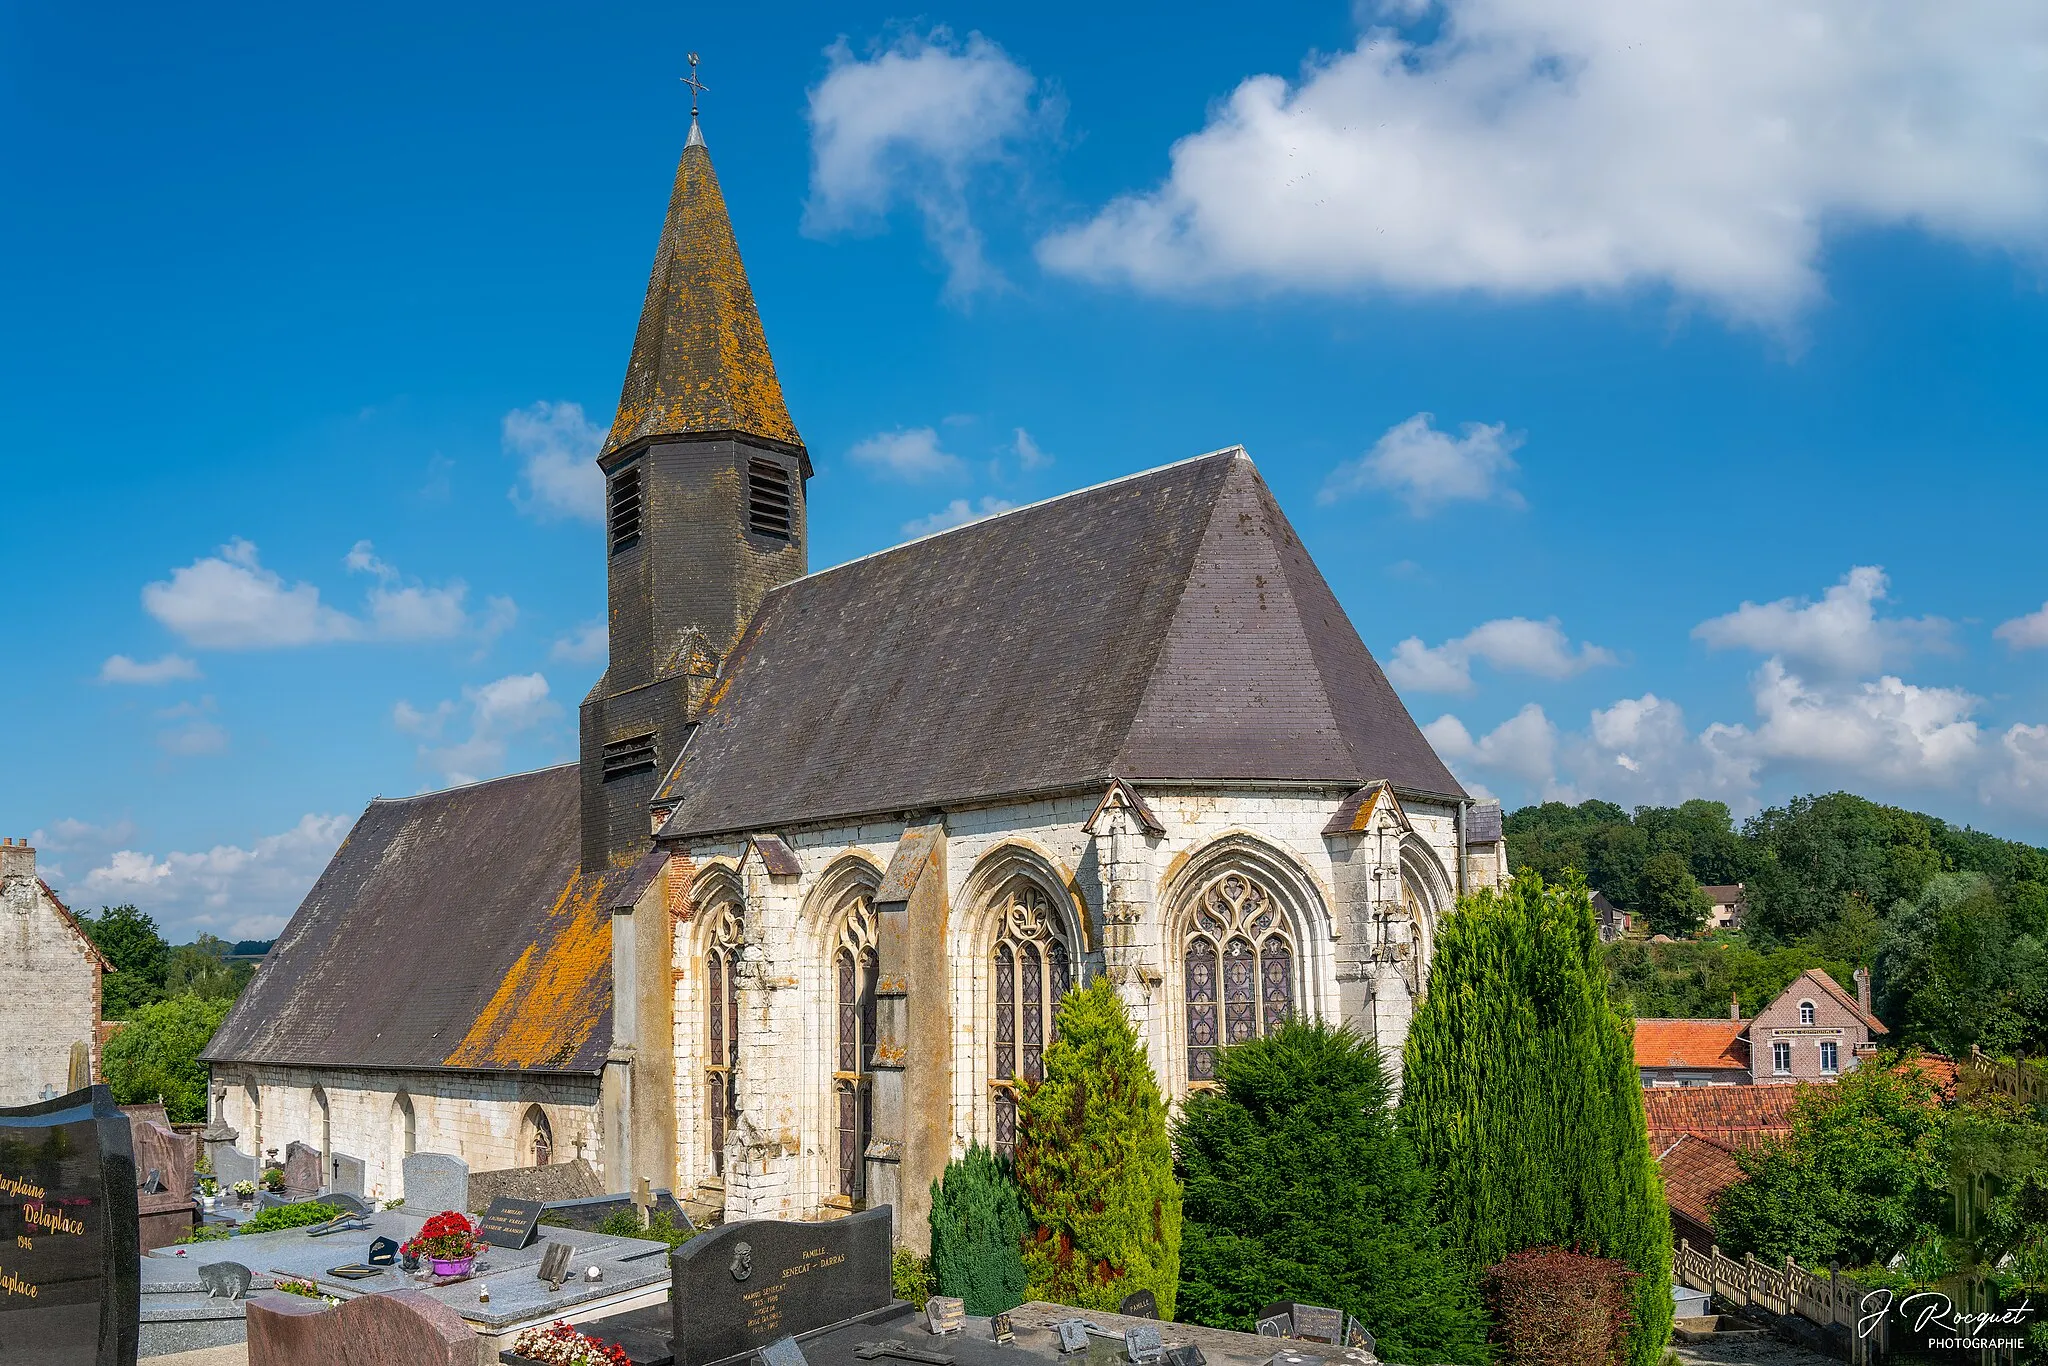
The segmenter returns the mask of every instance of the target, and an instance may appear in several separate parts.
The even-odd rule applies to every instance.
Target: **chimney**
[[[1740,1021],[1742,1017],[1739,1001],[1739,995],[1735,991],[1731,991],[1729,1018],[1732,1021]]]
[[[1865,1015],[1871,1015],[1871,976],[1868,968],[1860,967],[1854,971],[1853,978],[1857,985],[1859,1006]]]
[[[16,840],[9,838],[0,843],[0,881],[16,877],[32,878],[36,877],[36,859],[34,847],[29,846],[26,839]]]

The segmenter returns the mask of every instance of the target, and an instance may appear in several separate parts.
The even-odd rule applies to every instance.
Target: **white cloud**
[[[357,541],[342,561],[349,572],[369,574],[378,580],[368,593],[363,616],[355,616],[321,602],[320,589],[307,582],[289,584],[261,563],[256,545],[238,538],[208,557],[173,571],[169,580],[146,584],[141,598],[148,613],[191,645],[224,650],[280,648],[359,640],[408,641],[446,639],[472,632],[488,642],[516,620],[516,605],[508,598],[490,598],[483,613],[473,619],[466,609],[467,586],[458,579],[440,587],[405,581],[395,568],[377,556],[370,540]],[[116,655],[102,667],[103,680],[137,682],[198,676],[196,666],[173,654],[142,666]]]
[[[954,499],[944,508],[930,515],[904,523],[901,530],[908,537],[915,538],[965,525],[1011,509],[1017,505],[1011,502],[991,496],[984,496],[975,504],[966,499]]]
[[[919,481],[958,474],[965,468],[960,458],[942,449],[936,431],[931,426],[878,433],[855,444],[848,453],[854,462],[884,475],[910,481]]]
[[[1447,713],[1424,727],[1424,733],[1441,757],[1455,769],[1469,764],[1480,769],[1497,770],[1531,784],[1554,787],[1558,730],[1538,704],[1532,702],[1482,737],[1475,740],[1460,719]]]
[[[133,902],[158,919],[177,938],[204,930],[231,939],[272,937],[280,930],[347,832],[349,822],[342,816],[308,814],[289,830],[256,839],[249,847],[221,844],[201,852],[173,852],[160,857],[127,847],[113,851],[66,890],[72,904]]]
[[[1367,454],[1339,465],[1326,477],[1317,500],[1326,505],[1374,488],[1387,489],[1403,500],[1414,515],[1424,515],[1449,502],[1496,500],[1520,507],[1524,500],[1504,482],[1519,468],[1511,455],[1523,442],[1522,435],[1509,433],[1504,424],[1465,423],[1458,438],[1433,427],[1434,414],[1421,411],[1386,431]]]
[[[2048,602],[2041,609],[2002,623],[1994,632],[1995,637],[2004,641],[2014,650],[2022,650],[2048,647]]]
[[[558,662],[589,663],[605,659],[608,651],[608,624],[602,617],[581,624],[569,633],[555,640],[550,647],[550,659]]]
[[[1979,727],[1972,718],[1980,700],[1961,689],[1915,686],[1892,676],[1844,686],[1813,685],[1787,670],[1777,658],[1766,660],[1753,680],[1752,693],[1758,720],[1755,726],[1715,723],[1702,734],[1702,743],[1711,751],[1738,763],[1796,765],[1819,771],[1893,783],[1946,786],[1969,773],[1979,760]]]
[[[1940,649],[1946,642],[1947,623],[1939,618],[1879,618],[1876,605],[1887,598],[1888,579],[1880,566],[1856,566],[1820,600],[1785,598],[1764,605],[1745,601],[1736,611],[1699,624],[1692,634],[1713,648],[1741,648],[1793,660],[1835,675],[1867,674],[1922,649]]]
[[[119,654],[111,656],[103,663],[99,676],[100,682],[152,686],[174,681],[194,680],[202,676],[195,661],[173,653],[168,653],[156,660],[144,662]]]
[[[1430,648],[1417,636],[1400,641],[1385,671],[1397,687],[1419,691],[1465,693],[1472,691],[1471,662],[1482,659],[1497,670],[1527,673],[1550,679],[1569,678],[1597,666],[1617,664],[1616,656],[1605,648],[1582,642],[1575,650],[1556,617],[1540,622],[1518,617],[1487,621],[1464,636]]]
[[[540,401],[505,414],[500,438],[505,452],[521,460],[521,481],[507,495],[521,511],[544,521],[565,518],[601,524],[603,517],[603,477],[595,461],[605,430],[589,421],[578,403]]]
[[[361,622],[320,602],[319,589],[306,582],[288,586],[278,574],[261,566],[256,545],[238,537],[214,555],[173,571],[170,580],[146,584],[141,595],[146,612],[191,645],[219,649],[254,649],[296,646],[354,639],[362,634]]]
[[[228,745],[228,732],[216,722],[202,718],[188,721],[182,725],[160,732],[157,737],[157,744],[168,753],[180,757],[192,757],[216,754],[225,751]]]
[[[103,825],[72,818],[62,818],[32,833],[28,841],[38,849],[39,874],[55,887],[67,883],[66,868],[74,866],[95,864],[105,860],[116,850],[134,839],[137,829],[133,822],[124,818]]]
[[[1780,324],[1821,292],[1818,265],[1824,227],[1903,226],[1961,241],[2037,253],[2048,227],[2048,161],[2040,151],[2048,104],[2042,65],[2048,8],[2005,0],[1963,0],[1943,6],[1884,0],[1853,8],[1833,0],[1756,0],[1661,6],[1606,0],[1560,6],[1548,0],[1366,0],[1363,35],[1351,50],[1306,59],[1298,81],[1254,75],[1213,108],[1205,128],[1174,143],[1167,180],[1039,244],[1049,269],[1164,293],[1213,293],[1218,285],[1310,291],[1478,291],[1511,297],[1660,285],[1737,317]]]
[[[1020,138],[1057,115],[1046,103],[1032,110],[1033,76],[979,32],[959,42],[942,26],[923,36],[907,32],[862,60],[843,38],[825,51],[831,68],[809,95],[813,166],[804,228],[814,234],[875,227],[895,204],[906,201],[921,215],[928,239],[947,265],[947,296],[959,299],[1002,282],[985,257],[982,234],[968,209],[968,188],[977,169],[1006,160]]]
[[[1037,470],[1053,463],[1052,457],[1042,450],[1026,429],[1019,427],[1015,429],[1013,448],[1020,465],[1026,470]]]
[[[552,699],[547,681],[540,673],[507,676],[483,685],[463,688],[463,706],[445,700],[425,712],[402,700],[393,707],[393,723],[399,730],[422,738],[417,754],[422,765],[452,786],[477,781],[501,774],[511,740],[536,731],[562,714],[561,706]],[[457,742],[437,744],[450,720],[465,709],[469,720],[469,737]]]

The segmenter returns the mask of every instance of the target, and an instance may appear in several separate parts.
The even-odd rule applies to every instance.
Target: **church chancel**
[[[810,456],[785,403],[703,135],[691,120],[613,424],[603,446],[611,659],[582,707],[579,764],[370,807],[211,1048],[221,1123],[276,1147],[297,1139],[357,1156],[382,1194],[396,1195],[404,1150],[458,1152],[475,1168],[588,1158],[613,1192],[663,1185],[742,1217],[814,1218],[892,1203],[901,1242],[922,1243],[929,1184],[970,1141],[1013,1147],[1019,1093],[1040,1076],[1062,993],[1100,974],[1116,984],[1170,1095],[1211,1086],[1216,1051],[1298,1014],[1348,1022],[1396,1056],[1426,976],[1434,927],[1461,890],[1498,882],[1505,860],[1497,808],[1470,800],[1394,694],[1245,451],[1231,447],[1083,489],[813,573],[808,554]],[[430,981],[443,1002],[430,1022],[400,1007]]]

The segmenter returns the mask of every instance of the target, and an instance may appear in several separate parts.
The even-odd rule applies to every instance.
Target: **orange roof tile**
[[[1640,1068],[1748,1069],[1750,1062],[1746,1034],[1748,1021],[1735,1020],[1656,1019],[1636,1019],[1634,1042],[1636,1065]]]
[[[1793,1107],[1804,1089],[1804,1084],[1757,1085],[1646,1089],[1643,1094],[1646,1122],[1654,1148],[1660,1151],[1686,1133],[1708,1138],[1732,1149],[1753,1147],[1767,1139],[1790,1136]]]
[[[1659,1160],[1667,1202],[1673,1211],[1708,1229],[1712,1229],[1716,1203],[1725,1190],[1745,1177],[1734,1150],[1723,1144],[1696,1134],[1683,1134],[1660,1152]]]

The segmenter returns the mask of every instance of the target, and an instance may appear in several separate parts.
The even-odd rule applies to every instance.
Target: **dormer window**
[[[772,460],[751,459],[747,467],[748,529],[755,534],[787,541],[793,539],[794,501],[790,474],[784,466]]]
[[[643,499],[641,465],[637,462],[612,474],[607,487],[607,520],[610,552],[616,554],[638,543],[640,537]]]
[[[1811,1001],[1800,1001],[1799,1006],[1799,1017],[1800,1025],[1804,1027],[1815,1026],[1816,1018],[1815,1004]]]

